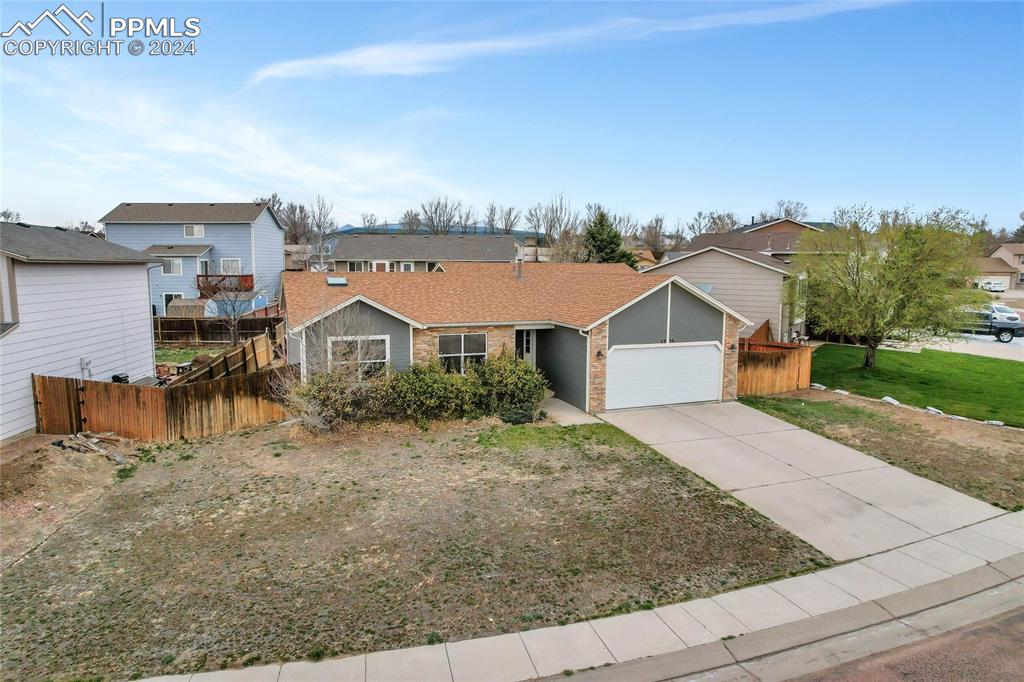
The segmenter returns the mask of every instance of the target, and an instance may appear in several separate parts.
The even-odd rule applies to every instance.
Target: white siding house
[[[37,374],[109,381],[114,374],[125,373],[133,381],[153,375],[155,359],[150,311],[148,273],[150,257],[78,232],[48,227],[3,223],[0,235],[0,258],[2,262],[2,334],[0,338],[0,441],[33,430],[36,422],[30,375]]]

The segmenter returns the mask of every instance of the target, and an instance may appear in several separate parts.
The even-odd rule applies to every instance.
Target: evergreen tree
[[[584,241],[593,262],[612,263],[624,263],[632,267],[636,267],[636,256],[624,247],[622,237],[605,210],[598,210],[586,228],[584,235]]]
[[[1024,225],[1022,225],[1014,231],[1010,237],[1009,241],[1012,243],[1024,243]]]

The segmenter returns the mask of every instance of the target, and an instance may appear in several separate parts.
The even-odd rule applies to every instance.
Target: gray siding
[[[184,224],[112,224],[105,226],[108,241],[140,251],[157,244],[180,244],[184,245],[207,244],[214,247],[201,257],[210,261],[210,273],[220,272],[220,258],[240,258],[242,274],[253,274],[252,227],[247,223],[236,224],[205,224],[204,229],[205,236],[201,238],[184,238]],[[198,298],[195,279],[198,263],[196,258],[183,258],[183,274],[181,278],[164,276],[155,273],[151,278],[151,301],[161,315],[163,310],[163,292],[184,292],[185,298]],[[281,258],[283,263],[283,239],[280,246]],[[281,285],[279,272],[276,286]],[[187,269],[191,275],[184,275]]]
[[[253,230],[255,261],[255,267],[253,272],[256,288],[266,294],[269,299],[278,299],[280,295],[281,281],[281,273],[284,268],[284,230],[279,227],[271,215],[269,210],[265,210],[253,224]]]
[[[538,368],[545,374],[556,397],[586,411],[587,357],[587,339],[574,329],[557,326],[553,329],[536,331],[536,358]]]
[[[34,428],[35,422],[30,374],[35,374],[108,380],[115,373],[127,373],[132,381],[154,373],[154,354],[145,265],[41,264],[14,263],[15,293],[20,324],[0,339],[0,439]],[[90,371],[83,372],[82,360],[90,362]]]
[[[710,295],[753,322],[753,326],[747,327],[740,332],[741,337],[750,336],[765,320],[769,320],[774,338],[779,338],[784,290],[783,284],[784,276],[780,273],[719,252],[710,251],[665,266],[654,271],[661,274],[677,274],[696,286],[710,285]]]
[[[724,313],[700,299],[677,284],[673,284],[670,301],[671,310],[669,318],[670,342],[722,341],[723,333],[723,319]]]
[[[313,373],[327,370],[327,338],[334,336],[368,336],[385,335],[389,337],[390,359],[391,367],[396,371],[401,371],[410,367],[411,337],[411,328],[409,324],[361,302],[357,302],[305,328],[306,348],[306,373]]]
[[[608,339],[609,347],[618,345],[664,343],[666,339],[668,312],[668,287],[663,287],[615,315],[609,320]]]

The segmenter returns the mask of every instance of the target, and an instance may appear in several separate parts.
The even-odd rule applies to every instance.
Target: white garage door
[[[718,342],[707,343],[667,344],[613,347],[608,354],[606,382],[606,409],[612,409],[719,400],[721,395],[722,351]]]
[[[1007,289],[1010,287],[1011,277],[1009,276],[986,275],[981,278],[980,282],[982,286],[987,283],[999,283],[1004,285]]]

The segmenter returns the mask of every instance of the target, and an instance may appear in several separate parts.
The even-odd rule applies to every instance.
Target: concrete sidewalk
[[[835,559],[845,561],[896,548],[1002,515],[1002,510],[743,405],[735,402],[625,410],[606,413],[601,417],[648,444],[672,460],[714,483]]]

